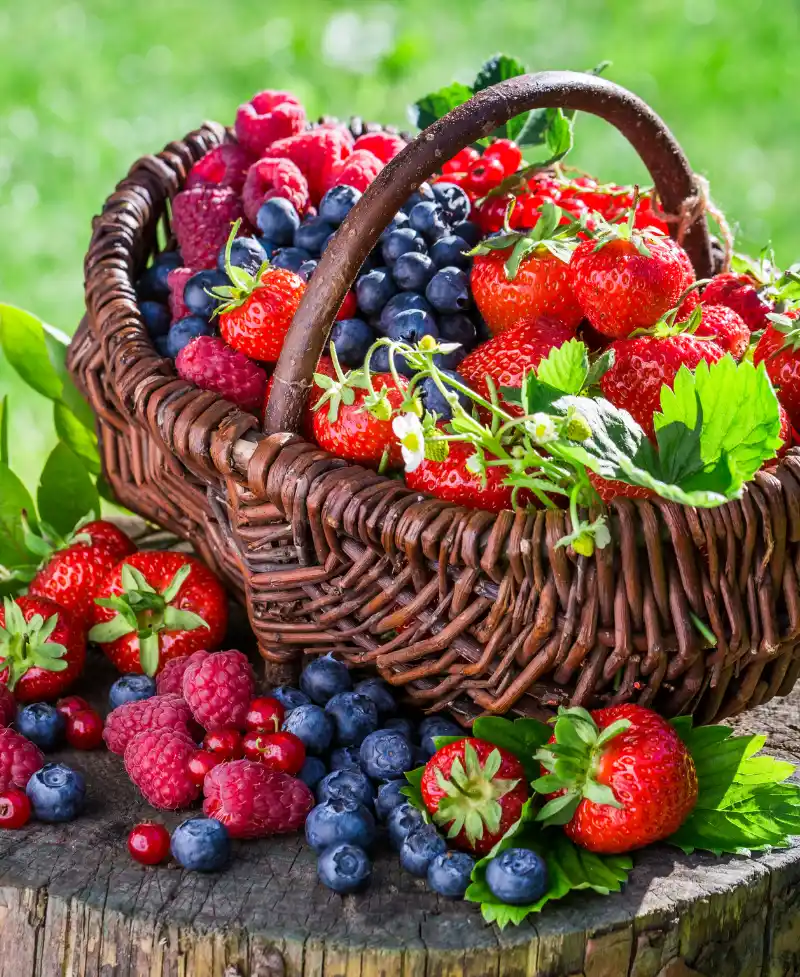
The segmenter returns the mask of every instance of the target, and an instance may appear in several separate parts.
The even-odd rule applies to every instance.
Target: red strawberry
[[[247,103],[239,106],[235,122],[235,130],[238,140],[248,152],[257,157],[264,156],[267,148],[277,140],[292,136],[303,131],[306,120],[305,111],[296,97],[287,91],[265,90],[257,94]]]
[[[758,290],[758,282],[749,275],[727,272],[715,276],[706,287],[702,296],[702,302],[708,304],[722,305],[732,309],[746,322],[752,332],[768,328],[770,324],[767,316],[774,311],[772,305],[760,297]]]
[[[656,713],[638,705],[626,704],[589,712],[580,708],[561,709],[549,747],[540,752],[545,773],[533,787],[550,798],[538,817],[548,824],[564,824],[566,834],[577,844],[595,853],[614,854],[629,851],[664,839],[676,831],[692,811],[697,799],[698,787],[694,761],[673,727]]]
[[[311,442],[314,438],[314,426],[315,406],[326,391],[314,381],[307,398],[302,421],[302,432],[305,438]],[[315,373],[335,379],[336,374],[333,362],[329,356],[323,355],[318,362]],[[268,381],[265,393],[262,412],[262,419],[274,382],[274,374]]]
[[[8,686],[18,701],[25,703],[56,699],[68,689],[82,672],[85,660],[86,646],[84,628],[74,620],[70,612],[53,601],[43,597],[23,596],[13,600],[6,598],[0,611],[0,682]]]
[[[290,159],[296,164],[308,181],[312,204],[316,207],[329,184],[330,175],[352,151],[352,143],[340,128],[322,126],[272,143],[269,148],[269,157]]]
[[[156,674],[168,660],[202,649],[215,649],[225,636],[228,612],[225,592],[218,578],[200,561],[181,553],[153,551],[142,551],[128,557],[114,568],[100,589],[93,614],[94,625],[88,638],[102,646],[104,652],[121,672]]]
[[[218,146],[211,150],[193,165],[186,179],[185,189],[190,189],[196,186],[208,185],[229,186],[237,192],[241,192],[247,171],[254,161],[253,157],[239,144],[230,142]]]
[[[702,359],[712,364],[722,358],[723,350],[713,341],[701,340],[690,334],[680,333],[662,338],[651,336],[643,336],[633,339],[620,339],[610,345],[615,354],[614,364],[601,379],[601,387],[604,397],[616,406],[628,411],[650,437],[654,435],[653,414],[660,410],[660,391],[664,384],[671,388],[681,365],[693,371]]]
[[[126,533],[116,525],[108,520],[99,519],[88,522],[77,528],[68,542],[72,546],[85,545],[104,546],[118,561],[136,551],[136,545]]]
[[[679,320],[678,325],[683,326],[699,338],[710,338],[726,352],[731,353],[737,360],[742,358],[748,348],[750,339],[750,331],[743,319],[731,309],[725,306],[702,303],[696,306],[695,310],[689,317]]]
[[[800,325],[795,321],[798,313],[794,311],[780,316],[774,316],[755,347],[753,360],[756,365],[763,362],[770,379],[777,390],[780,402],[785,407],[793,426],[800,426]]]
[[[506,750],[480,739],[464,738],[440,748],[426,764],[421,783],[422,798],[435,823],[446,830],[448,839],[457,847],[480,854],[486,854],[519,818],[529,792],[522,763]]]
[[[591,483],[603,502],[608,503],[619,497],[635,499],[648,499],[653,498],[655,493],[651,490],[643,486],[636,486],[614,479],[607,479],[589,470],[588,476]]]

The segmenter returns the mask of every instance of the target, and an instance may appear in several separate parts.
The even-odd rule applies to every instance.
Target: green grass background
[[[92,217],[132,161],[209,118],[231,122],[238,103],[263,87],[289,87],[304,99],[310,114],[359,114],[379,121],[404,123],[407,106],[418,96],[453,79],[469,81],[483,58],[499,50],[516,55],[533,68],[587,69],[605,58],[614,62],[607,76],[641,94],[670,123],[697,170],[710,178],[713,196],[735,226],[741,248],[757,249],[771,240],[782,263],[797,259],[800,183],[795,176],[800,138],[800,59],[796,58],[800,7],[792,0],[449,0],[385,0],[379,3],[309,0],[273,0],[264,4],[235,0],[139,0],[123,4],[116,0],[20,0],[0,7],[0,300],[24,306],[67,332],[73,332],[82,312],[82,261]],[[12,393],[11,453],[13,466],[32,483],[53,440],[49,406],[25,390],[0,360],[0,391]],[[596,119],[580,119],[573,162],[606,179],[644,178],[636,159],[618,135]]]

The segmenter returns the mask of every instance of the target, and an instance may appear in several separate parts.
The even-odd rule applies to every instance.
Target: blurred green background
[[[735,226],[739,248],[755,250],[772,240],[781,263],[799,258],[795,222],[800,206],[800,182],[794,178],[800,126],[800,61],[795,54],[800,8],[793,0],[448,0],[389,0],[379,3],[326,0],[273,0],[265,5],[236,0],[133,0],[39,0],[35,3],[6,1],[0,12],[0,300],[24,306],[67,332],[73,332],[82,312],[82,261],[92,217],[133,160],[210,118],[232,122],[237,104],[264,87],[288,87],[302,97],[310,114],[357,114],[386,122],[405,123],[407,106],[418,96],[453,79],[471,81],[480,62],[497,50],[516,55],[534,69],[554,67],[586,69],[607,58],[614,62],[606,76],[638,92],[670,123],[697,170],[710,178],[713,196]],[[13,466],[31,483],[53,439],[49,405],[27,393],[0,361],[0,392],[11,392],[11,453]],[[577,150],[569,160],[609,180],[643,178],[632,152],[613,131],[595,119],[582,118],[577,131]]]

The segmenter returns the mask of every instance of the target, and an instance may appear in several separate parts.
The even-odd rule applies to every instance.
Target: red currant
[[[207,750],[198,750],[193,754],[188,763],[188,772],[193,782],[199,786],[203,785],[206,774],[217,765],[223,762],[225,758],[221,755],[217,753],[213,753]]]
[[[463,149],[442,166],[442,173],[453,173],[466,171],[469,167],[469,165],[480,158],[480,153],[470,146]]]
[[[497,196],[488,198],[474,208],[472,212],[471,218],[479,227],[484,234],[490,234],[502,229],[508,204],[510,198],[506,196]],[[514,219],[519,208],[516,206],[511,218]]]
[[[77,696],[70,696],[57,700],[56,705],[56,710],[66,719],[78,712],[89,710],[91,709],[90,705],[84,698]]]
[[[357,313],[357,299],[354,291],[350,290],[346,295],[338,312],[336,318],[337,321],[356,317]]]
[[[270,768],[277,769],[289,774],[295,774],[299,772],[305,761],[305,748],[303,742],[295,735],[289,732],[267,733],[256,731],[250,731],[244,737],[243,744],[245,757],[251,760],[260,761]]]
[[[505,177],[505,172],[502,165],[498,159],[484,157],[471,164],[468,173],[467,187],[476,193],[482,195],[487,193],[499,185]]]
[[[245,729],[250,730],[259,730],[269,732],[279,732],[285,716],[285,708],[277,699],[270,697],[260,697],[251,701],[245,720]]]
[[[160,824],[149,822],[143,822],[136,825],[129,834],[127,843],[129,852],[135,861],[147,865],[157,865],[164,861],[169,854],[170,846],[170,836],[166,827]]]
[[[17,829],[23,826],[29,821],[31,814],[31,804],[25,792],[14,787],[10,787],[0,794],[0,828],[11,829]]]
[[[489,146],[483,153],[483,159],[497,159],[501,163],[505,175],[508,176],[516,172],[520,167],[522,160],[522,152],[514,141],[509,139],[498,139]]]
[[[219,730],[208,732],[203,739],[203,745],[204,749],[218,755],[221,760],[232,760],[241,759],[243,755],[242,748],[242,737],[238,730],[231,728],[227,728]]]
[[[66,738],[69,745],[80,750],[91,750],[102,744],[104,724],[100,716],[94,710],[85,709],[72,714],[67,718],[66,727]]]

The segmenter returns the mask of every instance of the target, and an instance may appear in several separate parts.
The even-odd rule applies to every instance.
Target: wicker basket
[[[551,72],[515,78],[484,91],[425,131],[382,171],[342,226],[305,293],[281,356],[262,434],[258,419],[178,378],[171,362],[157,355],[142,324],[132,284],[157,246],[157,224],[167,225],[167,200],[179,190],[191,164],[230,134],[212,123],[136,164],[97,217],[86,262],[86,314],[70,350],[70,369],[97,414],[104,470],[122,504],[190,540],[245,602],[271,679],[284,680],[296,671],[301,656],[333,650],[354,666],[373,667],[427,711],[447,709],[466,722],[481,712],[541,715],[566,702],[590,705],[637,701],[672,715],[693,710],[706,723],[789,692],[800,672],[800,456],[789,455],[775,471],[759,473],[740,499],[715,510],[696,510],[661,501],[616,500],[610,507],[613,543],[587,559],[554,545],[571,528],[565,511],[488,514],[423,496],[366,468],[335,458],[296,434],[312,374],[338,307],[379,234],[411,191],[457,151],[521,112],[543,106],[587,111],[610,121],[628,138],[648,167],[666,212],[696,215],[697,190],[685,156],[659,118],[635,96],[606,81],[583,74]],[[700,277],[709,274],[713,261],[703,213],[689,220],[682,240]],[[717,637],[713,646],[692,622],[694,615]]]

